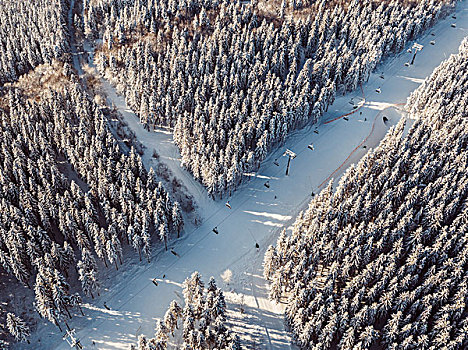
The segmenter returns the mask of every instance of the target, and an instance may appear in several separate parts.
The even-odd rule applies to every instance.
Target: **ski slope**
[[[289,337],[282,322],[284,304],[274,304],[267,299],[267,285],[261,274],[263,255],[269,244],[273,244],[282,228],[291,226],[297,213],[306,207],[311,198],[312,192],[317,193],[332,178],[337,179],[351,163],[356,163],[371,147],[376,147],[389,128],[405,116],[399,110],[411,92],[449,55],[456,52],[463,37],[468,35],[468,10],[467,1],[458,4],[456,21],[450,17],[442,21],[418,41],[425,47],[417,56],[414,65],[406,67],[405,63],[411,60],[412,54],[405,52],[386,62],[363,86],[363,90],[336,99],[318,126],[312,125],[291,134],[284,145],[269,155],[260,168],[229,200],[232,210],[225,206],[225,201],[209,201],[205,190],[180,166],[179,153],[172,140],[171,134],[166,132],[150,133],[144,129],[112,86],[104,81],[103,88],[147,150],[143,158],[147,166],[151,165],[150,153],[156,149],[173,173],[182,180],[196,200],[203,222],[199,228],[187,227],[184,237],[170,245],[179,256],[161,250],[155,253],[150,264],[136,262],[114,277],[112,286],[97,299],[87,301],[84,306],[85,317],[77,315],[70,322],[85,349],[129,349],[129,345],[136,343],[138,333],[153,336],[156,319],[163,316],[171,300],[180,301],[182,281],[197,269],[206,281],[213,275],[225,293],[228,302],[229,320],[241,337],[246,348],[257,349],[291,349]],[[55,326],[50,325],[41,328],[33,337],[32,345],[20,347],[38,349],[38,338],[43,349],[70,349]],[[285,175],[287,158],[282,156],[286,148],[296,153],[297,157],[291,161],[290,176]],[[365,97],[365,104],[356,112],[347,116],[348,120],[339,117],[352,111],[351,98],[356,102]],[[151,281],[154,277],[160,282],[157,288]],[[212,232],[213,227],[218,227],[219,235]],[[260,246],[259,252],[254,246],[257,242]],[[307,148],[313,143],[314,151]],[[103,308],[104,301],[110,310]],[[450,26],[456,22],[456,29]],[[429,45],[433,39],[436,45]],[[383,121],[384,114],[389,121]],[[279,166],[273,164],[276,158]],[[268,180],[270,187],[264,186]],[[232,278],[226,278],[232,272]]]

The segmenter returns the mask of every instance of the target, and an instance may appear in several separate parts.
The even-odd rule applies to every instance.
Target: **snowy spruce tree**
[[[265,256],[264,275],[271,281],[270,296],[274,301],[287,296],[285,320],[297,344],[303,349],[440,349],[444,348],[463,349],[468,347],[466,312],[468,296],[467,253],[468,175],[468,120],[465,115],[468,98],[468,39],[464,39],[458,53],[442,63],[408,99],[406,109],[414,123],[405,134],[405,118],[391,129],[379,146],[347,170],[334,190],[329,186],[312,200],[307,211],[298,217],[291,235],[282,234],[275,247],[269,248]]]
[[[21,342],[25,342],[30,343],[29,339],[30,333],[28,326],[26,324],[20,317],[16,316],[12,313],[7,313],[6,324],[9,332],[13,335],[15,339]]]

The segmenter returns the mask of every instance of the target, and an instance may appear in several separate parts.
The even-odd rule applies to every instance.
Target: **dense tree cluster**
[[[187,278],[183,284],[183,293],[185,301],[184,309],[173,300],[163,319],[157,322],[156,331],[154,338],[148,339],[142,335],[139,338],[137,347],[131,347],[135,350],[150,350],[155,349],[162,350],[167,349],[171,340],[184,342],[177,349],[192,350],[217,349],[236,350],[240,349],[240,341],[237,335],[230,331],[225,324],[226,318],[226,305],[223,293],[216,285],[214,278],[211,277],[206,288],[198,272],[194,272],[190,278]]]
[[[103,41],[97,56],[97,66],[125,96],[128,103],[148,128],[159,125],[174,127],[174,139],[181,151],[182,162],[207,188],[211,196],[228,194],[239,185],[244,174],[256,169],[272,147],[282,142],[290,131],[309,122],[315,123],[334,100],[336,94],[354,90],[386,56],[402,51],[405,45],[453,8],[453,1],[422,1],[416,6],[405,6],[395,1],[375,7],[371,1],[353,0],[346,9],[339,6],[329,9],[323,1],[313,19],[267,19],[260,14],[254,3],[245,5],[230,1],[174,1],[135,0],[129,1],[102,0],[85,3],[84,32],[91,38],[103,37]]]
[[[106,118],[96,104],[90,100],[78,83],[72,83],[75,79],[66,63],[61,74],[65,83],[61,89],[45,91],[38,99],[27,99],[17,88],[11,87],[2,99],[4,106],[0,111],[0,267],[15,276],[20,282],[34,289],[36,307],[40,315],[58,325],[61,320],[71,317],[70,309],[80,304],[80,295],[71,293],[70,280],[77,275],[85,294],[92,297],[99,292],[98,267],[101,263],[118,267],[122,254],[122,245],[128,243],[149,260],[151,255],[151,236],[157,236],[166,243],[171,232],[179,232],[183,224],[179,205],[173,202],[161,183],[157,182],[152,170],[146,171],[139,156],[132,150],[125,154],[106,126]]]
[[[275,247],[270,247],[266,253],[264,269],[265,277],[271,280],[270,296],[278,301],[284,293],[288,296],[285,318],[298,344],[305,349],[367,349],[374,348],[397,349],[468,349],[468,315],[466,305],[468,298],[468,123],[467,115],[468,95],[468,39],[464,39],[459,54],[449,57],[408,99],[407,110],[416,121],[404,137],[404,120],[391,130],[376,150],[369,153],[355,166],[351,166],[341,180],[335,192],[329,187],[310,203],[308,210],[297,218],[291,237],[282,233]]]
[[[69,48],[68,33],[66,22],[66,15],[69,4],[69,0],[0,0],[0,85],[6,82],[15,80],[21,75],[42,63],[50,63],[53,59],[62,57],[63,53],[70,52]]]

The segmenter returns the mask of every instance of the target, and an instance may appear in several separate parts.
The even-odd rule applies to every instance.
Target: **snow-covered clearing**
[[[210,276],[215,276],[219,286],[225,290],[230,310],[229,317],[248,349],[289,349],[290,339],[283,326],[282,315],[284,304],[277,305],[267,300],[267,287],[262,275],[262,259],[267,246],[274,243],[280,230],[290,226],[298,212],[306,206],[313,192],[318,193],[319,185],[332,175],[337,179],[348,165],[358,160],[372,147],[376,146],[390,126],[395,124],[401,116],[393,106],[404,103],[409,94],[450,54],[456,52],[463,37],[468,35],[468,4],[464,1],[458,4],[457,20],[448,17],[419,41],[425,48],[417,55],[414,66],[404,66],[413,56],[405,52],[384,64],[363,87],[366,103],[358,112],[327,124],[323,123],[351,111],[350,98],[357,102],[361,97],[361,90],[337,99],[319,126],[311,126],[295,132],[288,138],[286,144],[269,155],[258,172],[230,198],[231,209],[225,206],[225,201],[210,201],[204,189],[184,170],[180,168],[179,154],[172,141],[171,133],[162,132],[150,133],[144,129],[112,87],[105,82],[103,88],[147,150],[143,157],[146,164],[150,165],[153,147],[175,175],[181,179],[195,198],[204,221],[200,227],[187,229],[184,238],[170,245],[180,256],[162,252],[148,264],[143,262],[132,267],[131,272],[117,277],[112,289],[83,307],[87,317],[76,316],[70,323],[85,349],[128,349],[130,344],[136,342],[138,333],[152,336],[156,318],[162,317],[172,299],[180,299],[182,281],[197,269],[207,281]],[[43,336],[41,343],[49,348],[64,349],[70,348],[56,328],[50,325],[49,337]],[[286,148],[295,152],[298,156],[291,161],[290,176],[285,176],[287,158],[282,156]],[[156,277],[159,283],[157,287],[150,280]],[[217,236],[212,230],[216,225],[219,232]],[[107,310],[102,306],[105,301],[111,310]],[[260,251],[256,250],[255,243],[260,244]],[[383,123],[384,114],[389,119]],[[269,180],[269,188],[263,185]],[[307,148],[312,143],[314,150]],[[233,274],[229,282],[229,271]],[[456,21],[456,28],[450,27]],[[436,45],[429,45],[433,39]],[[276,158],[279,166],[273,164]],[[379,76],[384,72],[384,80]],[[380,87],[381,93],[375,92]]]

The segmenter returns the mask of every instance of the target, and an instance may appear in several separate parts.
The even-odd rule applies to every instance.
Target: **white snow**
[[[465,1],[458,4],[456,28],[450,27],[453,21],[450,17],[440,23],[418,42],[425,45],[412,66],[404,66],[412,56],[405,51],[397,57],[385,63],[363,88],[366,100],[364,107],[349,117],[349,122],[343,119],[327,124],[321,123],[317,129],[319,134],[314,133],[315,125],[293,133],[284,146],[271,153],[258,172],[229,199],[232,209],[227,208],[224,201],[209,201],[204,189],[184,170],[180,168],[179,153],[175,147],[170,134],[164,132],[150,133],[141,126],[135,116],[125,105],[124,101],[107,82],[103,87],[139,139],[148,148],[143,159],[149,166],[152,149],[156,149],[175,175],[181,179],[196,199],[203,222],[200,227],[186,232],[184,238],[170,245],[180,257],[164,252],[158,253],[149,265],[143,262],[132,267],[128,273],[117,276],[111,289],[96,300],[88,300],[84,307],[87,317],[76,316],[70,322],[85,349],[128,349],[130,344],[135,343],[137,334],[153,335],[156,318],[162,317],[172,299],[180,300],[181,282],[197,269],[207,282],[210,276],[215,276],[219,286],[225,290],[228,303],[230,321],[250,348],[263,349],[289,349],[290,338],[284,329],[282,312],[285,305],[272,303],[267,298],[267,287],[262,275],[263,254],[269,244],[274,244],[281,229],[291,225],[299,211],[305,208],[311,197],[311,191],[318,193],[320,185],[331,175],[337,179],[348,165],[359,160],[371,147],[377,146],[390,125],[394,125],[401,116],[393,106],[404,103],[411,92],[449,55],[456,52],[463,37],[468,34],[468,7]],[[359,100],[361,94],[359,90],[352,94],[338,98],[322,120],[326,121],[351,111],[350,99]],[[40,343],[50,349],[66,349],[70,347],[62,339],[56,327],[50,326]],[[298,155],[291,163],[290,176],[284,176],[287,158],[281,156],[287,147]],[[111,312],[101,307],[104,301],[111,308]],[[219,231],[218,236],[211,231],[216,225]],[[381,119],[384,114],[389,120],[385,125]],[[158,282],[157,288],[151,281],[155,276]],[[272,164],[277,157],[280,167]],[[315,145],[312,152],[308,147],[309,143]],[[255,250],[255,243],[259,243],[260,251]],[[268,179],[270,188],[263,186]],[[432,40],[437,40],[435,45],[428,44]],[[385,79],[379,78],[383,71]],[[375,91],[380,86],[381,94]]]

